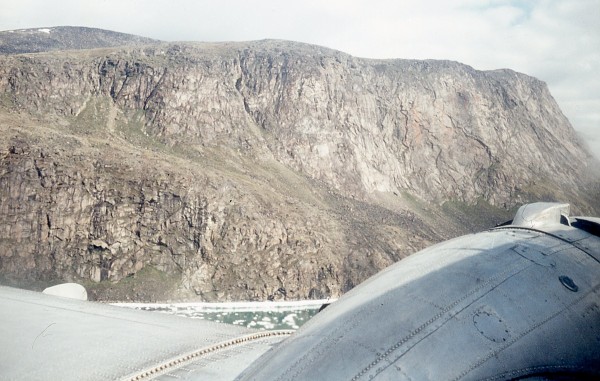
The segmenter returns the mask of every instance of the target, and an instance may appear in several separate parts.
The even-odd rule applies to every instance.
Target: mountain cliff
[[[197,297],[206,300],[304,298],[336,297],[383,267],[431,243],[504,221],[518,204],[539,199],[569,201],[583,213],[598,214],[597,176],[592,174],[593,162],[542,81],[508,70],[482,72],[465,65],[449,61],[367,60],[316,46],[280,41],[241,43],[168,43],[77,51],[0,56],[0,272],[3,282],[37,287],[62,280],[84,282],[99,299],[157,299]]]

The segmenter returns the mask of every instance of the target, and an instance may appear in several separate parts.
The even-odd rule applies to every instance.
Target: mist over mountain
[[[0,135],[0,281],[36,287],[67,280],[85,283],[96,298],[142,300],[188,298],[208,300],[334,298],[384,267],[434,242],[491,226],[509,219],[518,205],[537,200],[570,202],[579,214],[600,214],[597,163],[580,141],[542,81],[510,70],[482,71],[451,61],[385,60],[362,59],[322,47],[272,40],[242,43],[164,43],[98,30],[86,30],[87,37],[75,44],[75,33],[51,43],[37,42],[26,48],[0,33]],[[48,35],[70,28],[53,28]]]

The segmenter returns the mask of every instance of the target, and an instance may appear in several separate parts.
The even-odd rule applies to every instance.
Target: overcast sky
[[[479,70],[508,68],[534,76],[548,83],[551,92],[575,128],[585,137],[596,156],[600,157],[600,0],[289,0],[94,0],[0,0],[0,30],[68,25],[95,27],[140,35],[168,41],[240,41],[270,38],[291,40],[317,44],[340,50],[359,57],[384,58],[450,59],[470,65]]]

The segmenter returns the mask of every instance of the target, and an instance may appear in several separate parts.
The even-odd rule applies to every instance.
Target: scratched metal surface
[[[73,300],[0,286],[0,380],[119,380],[139,373],[180,356],[214,344],[258,332],[247,328],[142,311],[138,311],[96,303]],[[278,336],[226,348],[195,359],[196,363],[187,361],[183,366],[194,368],[193,372],[183,370],[176,374],[176,368],[168,369],[174,374],[192,379],[231,379],[254,359],[285,337]]]

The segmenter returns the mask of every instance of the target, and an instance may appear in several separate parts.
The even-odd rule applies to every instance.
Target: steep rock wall
[[[279,161],[315,179],[322,180],[343,194],[363,199],[375,191],[388,192],[410,190],[429,200],[459,199],[470,203],[482,196],[495,205],[514,205],[519,191],[539,178],[551,178],[561,184],[580,183],[580,173],[590,159],[544,84],[536,79],[507,70],[482,72],[454,62],[397,60],[377,61],[359,59],[340,53],[308,46],[271,42],[243,47],[234,45],[213,47],[172,45],[115,53],[82,61],[61,58],[52,63],[45,58],[17,57],[8,62],[1,77],[4,92],[16,97],[18,106],[40,113],[55,112],[61,116],[80,115],[91,97],[109,95],[120,111],[143,111],[143,133],[160,138],[169,144],[193,143],[199,146],[225,146],[274,156]]]
[[[0,57],[0,131],[5,138],[0,157],[0,274],[13,282],[69,280],[89,280],[91,287],[107,285],[95,292],[98,298],[163,298],[196,296],[208,300],[326,297],[337,296],[380,269],[430,243],[475,229],[485,228],[509,215],[507,208],[538,198],[567,200],[586,212],[598,207],[597,193],[588,192],[585,173],[590,159],[544,84],[536,79],[507,70],[482,72],[454,62],[397,60],[379,61],[360,59],[318,47],[275,41],[240,44],[166,44],[143,47]],[[142,294],[117,288],[150,267],[175,278],[173,290],[156,283],[154,293]],[[477,207],[455,220],[446,212],[477,203]],[[439,206],[451,200],[456,207]]]

